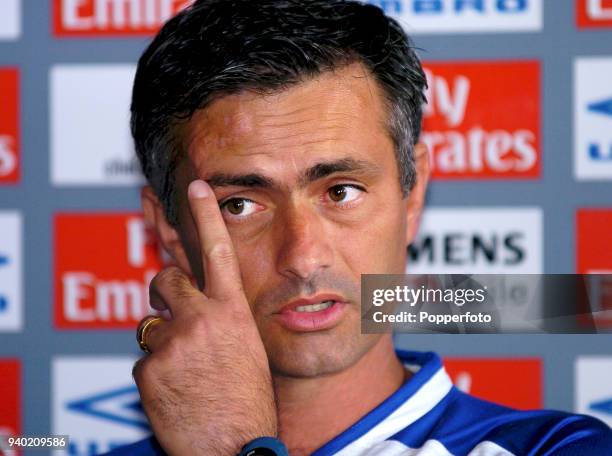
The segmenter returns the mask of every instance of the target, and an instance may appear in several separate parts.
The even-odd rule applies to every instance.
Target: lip
[[[338,324],[344,314],[348,304],[342,296],[335,294],[319,294],[314,296],[306,298],[302,298],[292,301],[284,306],[274,315],[285,328],[297,332],[310,332],[328,329]],[[300,312],[296,311],[297,306],[311,305],[324,301],[334,301],[332,306],[323,310],[312,312]]]

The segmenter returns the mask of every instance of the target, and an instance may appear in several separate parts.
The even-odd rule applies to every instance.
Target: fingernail
[[[208,184],[203,181],[198,179],[191,182],[188,188],[188,198],[205,198],[211,195],[211,190]]]

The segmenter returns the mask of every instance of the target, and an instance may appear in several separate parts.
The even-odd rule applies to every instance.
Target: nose
[[[279,247],[277,258],[277,269],[280,274],[290,278],[308,279],[317,273],[333,265],[334,254],[330,238],[326,234],[325,219],[314,210],[301,206],[294,206],[285,210],[280,221],[278,233]]]

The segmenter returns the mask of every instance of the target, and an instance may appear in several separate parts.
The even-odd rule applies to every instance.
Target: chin
[[[357,330],[353,329],[350,334],[342,333],[338,327],[330,330],[307,333],[297,333],[285,334],[281,337],[275,337],[264,340],[272,374],[278,376],[301,378],[311,378],[336,374],[350,367],[356,363],[375,345],[379,335],[363,335]]]

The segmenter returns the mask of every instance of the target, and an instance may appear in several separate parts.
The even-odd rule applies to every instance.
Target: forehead
[[[189,158],[199,176],[205,178],[207,174],[219,172],[287,171],[286,164],[291,163],[293,171],[309,166],[321,159],[350,157],[365,160],[380,160],[375,155],[393,146],[387,130],[387,112],[382,91],[370,73],[361,64],[353,64],[270,94],[247,92],[222,97],[194,115],[187,126],[185,139]]]

